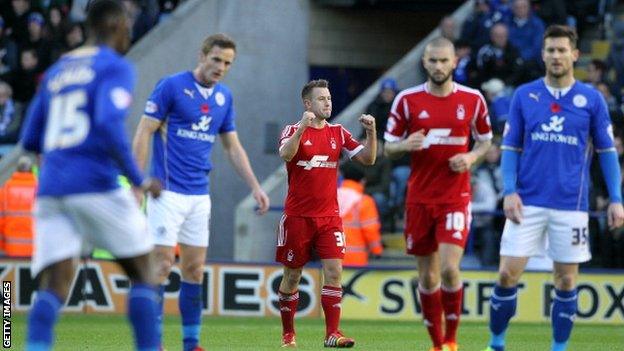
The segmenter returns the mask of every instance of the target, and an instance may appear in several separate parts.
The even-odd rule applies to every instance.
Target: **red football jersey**
[[[326,123],[325,127],[318,129],[309,126],[303,133],[299,146],[298,151],[291,161],[285,163],[288,175],[288,192],[285,204],[285,214],[291,216],[319,217],[339,215],[337,199],[337,169],[342,149],[350,158],[359,152],[363,147],[342,125]],[[279,144],[281,148],[295,132],[298,128],[298,124],[286,126],[282,132]]]
[[[468,152],[471,132],[474,139],[480,141],[492,139],[492,134],[486,101],[479,91],[455,83],[452,93],[445,97],[438,97],[430,94],[426,83],[403,91],[397,95],[392,105],[384,140],[391,142],[399,141],[422,129],[426,136],[423,150],[411,152],[411,172],[408,184],[406,203],[419,204],[439,204],[465,202],[470,201],[470,172],[456,173],[450,169],[449,159],[456,154]]]

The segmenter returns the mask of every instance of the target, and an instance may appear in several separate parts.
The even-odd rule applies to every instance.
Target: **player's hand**
[[[414,151],[422,150],[424,146],[424,142],[425,138],[424,129],[421,129],[409,135],[403,142],[403,143],[405,150],[409,152]]]
[[[608,224],[610,231],[620,227],[624,224],[624,206],[620,203],[610,203],[607,210]]]
[[[302,118],[299,124],[299,128],[303,130],[312,125],[312,121],[315,119],[315,115],[314,113],[309,111],[305,111],[302,116]]]
[[[523,215],[522,216],[523,205],[522,201],[520,197],[517,193],[513,193],[504,197],[503,208],[506,218],[517,224],[521,223]]]
[[[359,117],[359,121],[366,132],[369,132],[376,133],[376,129],[375,118],[371,115],[367,114],[363,114]]]
[[[149,178],[142,186],[141,189],[146,192],[150,194],[152,198],[157,199],[161,194],[162,190],[162,186],[161,182],[157,179],[153,178]]]
[[[476,161],[476,157],[473,153],[467,152],[469,153],[463,153],[457,154],[449,158],[449,167],[454,171],[458,173],[469,171],[471,166]]]
[[[144,199],[144,192],[142,188],[133,186],[132,189],[133,194],[137,203],[139,206],[140,207],[142,206]]]
[[[252,192],[252,194],[258,205],[258,207],[257,214],[261,215],[265,214],[268,210],[270,205],[270,201],[269,198],[262,188],[258,188]]]

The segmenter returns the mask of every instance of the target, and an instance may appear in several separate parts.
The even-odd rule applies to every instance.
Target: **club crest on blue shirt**
[[[581,108],[585,107],[587,104],[587,99],[584,95],[578,94],[573,97],[573,103],[576,107]]]
[[[221,92],[217,92],[215,95],[215,99],[216,103],[220,106],[223,106],[225,103],[225,97]]]

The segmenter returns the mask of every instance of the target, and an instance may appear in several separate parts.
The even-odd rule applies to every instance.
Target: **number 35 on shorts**
[[[572,228],[572,243],[570,243],[574,246],[582,245],[586,245],[587,244],[588,234],[588,229],[587,227],[583,227],[581,228]]]
[[[336,239],[336,246],[340,247],[344,247],[345,245],[345,237],[344,233],[340,232],[336,231],[338,232],[334,232],[334,235]]]

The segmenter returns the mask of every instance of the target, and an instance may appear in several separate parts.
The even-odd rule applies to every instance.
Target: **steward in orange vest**
[[[31,169],[33,164],[27,156],[22,156],[18,162],[18,169],[4,185],[0,190],[0,204],[2,215],[0,222],[0,232],[2,235],[2,246],[6,256],[13,257],[28,257],[32,256],[33,248],[33,235],[34,231],[33,210],[37,185],[37,180]]]
[[[343,266],[364,266],[368,265],[369,254],[377,256],[383,252],[380,229],[379,214],[374,201],[372,197],[364,193],[364,173],[362,169],[350,161],[341,165],[340,169],[344,179],[341,185],[338,189],[338,198],[340,217],[342,217],[344,233],[346,237],[346,250],[343,262]]]

